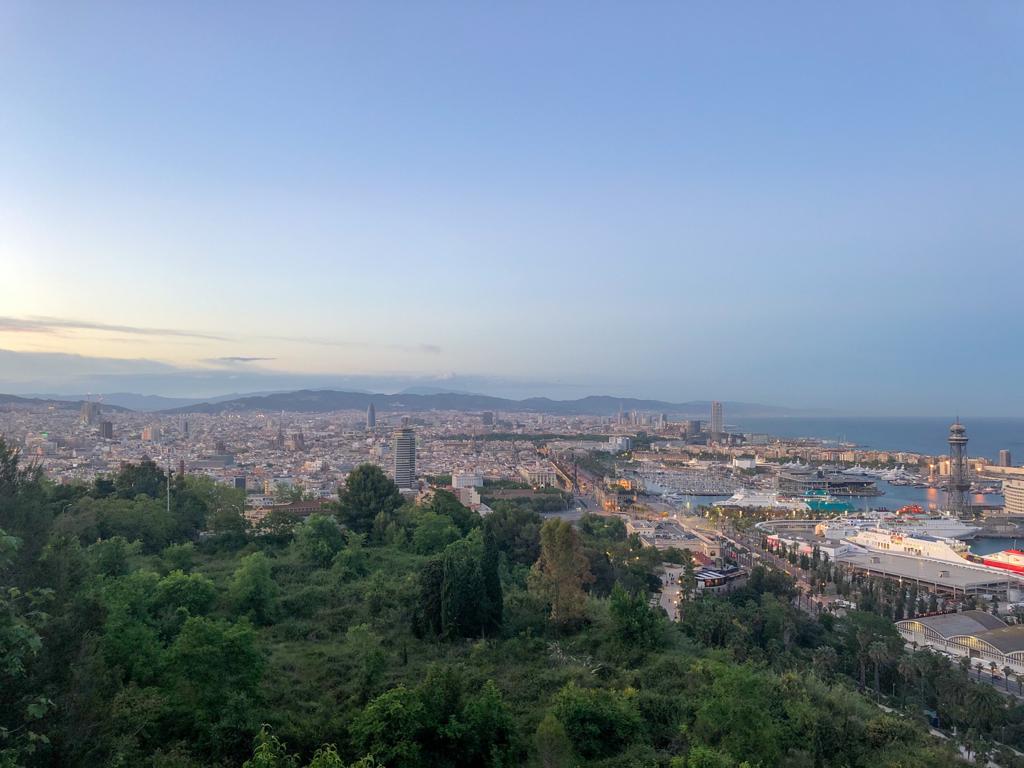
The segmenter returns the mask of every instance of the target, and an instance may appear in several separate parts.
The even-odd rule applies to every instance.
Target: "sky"
[[[183,395],[360,381],[370,388],[426,381],[513,396],[611,394],[681,401],[712,398],[870,414],[1024,414],[1021,291],[1024,275],[1024,7],[1018,2],[736,3],[70,2],[7,1],[0,10],[0,392],[79,392],[89,387]]]

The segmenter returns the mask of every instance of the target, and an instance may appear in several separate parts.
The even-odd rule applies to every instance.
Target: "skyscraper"
[[[112,422],[108,420],[100,421],[99,429],[100,437],[103,439],[109,440],[113,439],[113,426]]]
[[[374,429],[376,425],[376,413],[374,404],[371,402],[368,407],[366,415],[366,425],[367,429]]]
[[[968,442],[965,427],[957,421],[950,427],[948,441],[950,449],[950,472],[947,490],[949,511],[961,517],[967,516],[970,510],[966,495],[970,489],[970,481],[968,475],[968,462],[966,452],[966,446]]]
[[[394,431],[392,445],[394,460],[394,480],[399,489],[412,489],[416,487],[416,456],[415,433],[413,429],[405,427]]]
[[[713,434],[724,434],[724,423],[722,403],[718,401],[712,401],[711,406],[710,432]]]
[[[491,411],[484,411],[481,415],[482,425],[490,427],[494,425],[494,413]]]
[[[1001,449],[999,452],[998,465],[1001,467],[1012,467],[1012,462],[1011,451],[1008,449]]]

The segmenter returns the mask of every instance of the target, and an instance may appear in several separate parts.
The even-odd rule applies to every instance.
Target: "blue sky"
[[[679,400],[721,398],[872,413],[1024,413],[1020,397],[1024,237],[1024,7],[1017,3],[514,3],[83,3],[14,2],[0,7],[0,349],[8,350],[0,382],[7,390],[78,385],[60,376],[61,354],[81,355],[74,368],[105,374],[199,371],[229,392],[232,375],[363,375],[420,378],[485,377],[520,394],[619,393]]]

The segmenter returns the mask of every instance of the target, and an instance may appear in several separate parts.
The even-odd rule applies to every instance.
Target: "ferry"
[[[1013,549],[979,557],[970,552],[966,543],[955,539],[876,528],[858,530],[845,541],[867,550],[970,566],[992,572],[998,571],[1024,575],[1024,551]]]
[[[988,555],[981,556],[980,560],[983,565],[1008,570],[1017,573],[1024,573],[1024,551],[1013,549],[1009,549]]]
[[[866,549],[916,557],[959,563],[963,563],[967,560],[968,548],[966,544],[956,539],[942,538],[915,533],[903,533],[895,530],[877,529],[858,530],[854,535],[848,537],[848,541]]]

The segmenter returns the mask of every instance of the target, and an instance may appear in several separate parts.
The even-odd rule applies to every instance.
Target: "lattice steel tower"
[[[948,440],[950,451],[950,470],[947,490],[949,510],[959,517],[967,517],[970,513],[970,506],[967,499],[967,495],[970,489],[970,481],[968,475],[968,464],[966,452],[966,447],[968,440],[965,427],[957,421],[950,427]]]

